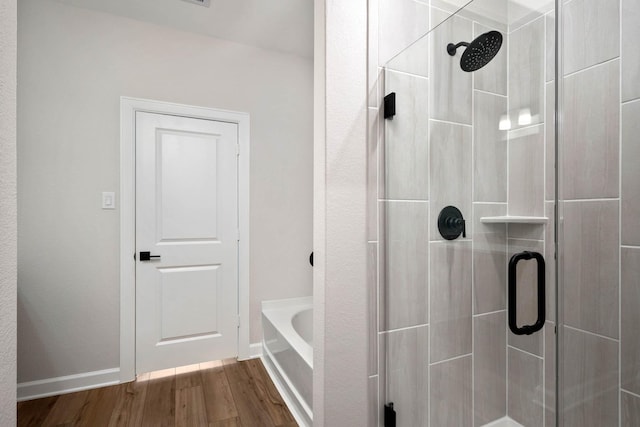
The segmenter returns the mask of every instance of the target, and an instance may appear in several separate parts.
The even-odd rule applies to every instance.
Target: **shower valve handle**
[[[463,238],[466,238],[466,222],[464,219],[455,217],[449,217],[445,219],[447,226],[453,229],[458,229],[462,226],[462,234]]]

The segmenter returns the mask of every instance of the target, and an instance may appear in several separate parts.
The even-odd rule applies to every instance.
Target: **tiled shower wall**
[[[534,13],[507,25],[466,10],[392,60],[383,73],[382,66],[395,54],[448,17],[452,9],[438,1],[370,0],[369,190],[370,378],[370,426],[382,424],[380,411],[385,401],[394,401],[399,426],[479,426],[507,415],[527,426],[541,426],[553,419],[554,381],[554,324],[526,339],[506,332],[506,277],[508,256],[523,249],[544,252],[547,259],[548,320],[553,320],[553,226],[480,224],[482,216],[519,215],[553,216],[553,184],[553,126],[545,126],[545,118],[553,118],[553,34],[553,14]],[[474,74],[464,73],[444,49],[449,42],[467,41],[491,29],[499,29],[505,38],[502,50],[490,64]],[[446,205],[458,206],[467,220],[467,238],[443,242],[435,226],[439,211]],[[535,322],[535,272],[532,264],[519,267],[519,324]],[[397,115],[385,125],[381,110],[382,94],[397,92]],[[493,6],[501,5],[498,16],[508,16],[507,1],[492,1]],[[512,131],[499,130],[498,123],[509,116]]]
[[[561,237],[563,243],[564,317],[565,325],[563,342],[564,416],[566,426],[637,426],[640,421],[640,168],[640,50],[637,45],[640,35],[640,0],[572,0],[564,4],[564,134],[561,146],[561,210],[564,225]]]

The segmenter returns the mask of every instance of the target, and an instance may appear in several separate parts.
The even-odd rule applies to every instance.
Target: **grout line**
[[[575,75],[592,69],[601,66],[603,66],[620,59],[620,58],[619,54],[618,56],[609,59],[587,67],[570,73],[564,75],[563,77],[566,78],[575,76]]]
[[[496,96],[504,98],[507,98],[507,95],[505,95],[488,91],[479,89],[475,88],[473,90],[478,92],[481,93]],[[474,80],[475,82],[475,77]]]
[[[523,350],[513,345],[508,344],[507,346],[512,349],[515,350],[519,351],[523,353],[537,358],[541,360],[545,359],[542,357],[544,356],[537,355],[533,353],[531,353],[525,350]]]
[[[507,205],[507,202],[490,202],[478,201],[474,201],[473,204],[477,204],[494,205]]]
[[[546,208],[548,171],[548,155],[547,151],[548,143],[547,139],[549,123],[547,121],[548,113],[547,108],[548,108],[547,71],[548,65],[547,60],[550,47],[547,42],[548,24],[547,14],[543,18],[543,58],[542,81],[542,97],[543,103],[542,107],[543,131],[542,137],[543,145],[543,160],[542,175],[543,187],[542,191],[543,195],[543,199],[542,203],[544,216],[547,214]],[[547,394],[546,373],[547,357],[546,350],[546,335],[548,332],[548,325],[542,329],[542,393],[542,426],[546,427]],[[547,246],[547,226],[543,231],[543,255],[545,260],[548,259]],[[545,293],[545,300],[543,303],[547,310],[546,291]],[[546,267],[544,274],[545,274],[544,280],[546,280]]]
[[[525,26],[533,24],[534,22],[538,20],[546,17],[546,16],[550,11],[544,13],[540,12],[540,16],[535,17],[526,22],[518,23],[518,25],[514,28],[510,28],[509,26],[507,33],[509,36],[518,31],[524,28]]]
[[[429,80],[429,84],[427,98],[427,108],[428,112],[427,117],[427,154],[428,158],[427,163],[428,182],[427,187],[428,197],[431,198],[432,194],[431,188],[432,184],[431,163],[431,132],[432,128],[429,116],[433,112],[432,106],[434,78],[434,64],[432,49],[433,39],[430,39],[427,47],[428,65],[428,74],[433,78]],[[428,354],[426,355],[427,361],[427,410],[428,414],[427,422],[427,426],[431,426],[431,368],[429,363],[431,356],[431,343],[432,327],[427,327],[427,342]],[[427,297],[428,301],[426,305],[428,321],[431,323],[431,275],[431,246],[427,242]],[[427,210],[427,239],[430,240],[431,226],[431,213],[432,205],[430,204]],[[429,12],[428,25],[431,32],[431,28],[433,21],[433,11],[432,0],[429,0]]]
[[[635,393],[630,391],[626,389],[621,387],[621,392],[623,392],[640,399],[640,394]]]
[[[544,243],[544,239],[534,239],[526,238],[512,237],[508,237],[507,240],[510,241],[523,241],[527,242]]]
[[[508,317],[508,312],[505,316],[505,329],[504,333],[505,345],[505,370],[504,374],[505,384],[505,415],[509,417],[509,348],[508,344],[509,340]],[[506,37],[507,44],[506,61],[506,89],[507,97],[506,101],[507,107],[506,111],[507,119],[511,120],[510,106],[511,102],[510,92],[511,76],[511,57],[510,53],[512,45],[511,34],[507,26]],[[509,132],[506,132],[506,203],[505,215],[509,215],[510,172],[510,137]],[[509,223],[504,226],[504,241],[503,250],[505,254],[505,260],[509,257],[508,235],[509,229]],[[504,275],[506,288],[505,291],[505,307],[508,308],[508,264],[505,263],[502,274]]]
[[[430,79],[428,78],[430,77],[417,74],[399,70],[396,70],[387,66],[386,68],[387,72],[391,73],[395,73],[401,75],[427,80]]]
[[[471,359],[471,413],[475,415],[475,395],[474,391],[476,386],[475,381],[475,364],[476,360],[475,353],[475,323],[473,319],[473,303],[475,300],[475,279],[474,275],[475,271],[473,257],[475,246],[473,237],[477,230],[475,230],[475,213],[476,209],[473,203],[475,196],[475,177],[476,157],[475,159],[477,141],[476,136],[477,126],[475,114],[476,110],[476,92],[473,90],[476,85],[476,73],[472,73],[471,92],[472,101],[471,108],[471,121],[472,125],[471,134],[471,203],[471,224],[472,224],[470,236],[471,236],[471,254],[470,258],[471,270],[471,298],[470,303],[471,341],[471,350],[472,354]],[[472,25],[472,37],[475,36],[474,31],[476,27],[475,21]]]
[[[621,245],[620,244],[621,248],[630,249],[640,249],[640,246],[626,245]]]
[[[564,409],[563,389],[561,394],[560,389],[564,383],[562,375],[564,371],[564,364],[562,359],[565,350],[561,346],[561,340],[564,334],[561,327],[564,323],[564,313],[559,312],[564,303],[564,298],[562,294],[564,290],[564,281],[561,277],[560,270],[564,263],[562,255],[560,251],[563,247],[561,240],[563,225],[560,219],[561,211],[565,208],[560,203],[561,164],[560,142],[563,138],[561,134],[562,124],[562,117],[564,110],[562,103],[564,98],[563,93],[565,81],[563,75],[563,61],[561,45],[564,39],[563,32],[564,6],[561,0],[555,0],[554,33],[554,64],[553,77],[554,85],[553,150],[554,154],[553,199],[554,203],[553,222],[554,226],[553,233],[553,252],[554,260],[553,281],[555,285],[554,294],[554,352],[553,356],[554,362],[554,403],[553,401],[555,427],[559,427],[564,424],[561,414]]]
[[[623,106],[629,104],[637,102],[640,102],[640,98],[637,98],[629,100],[625,101],[622,101],[621,103]],[[622,71],[622,66],[621,69]]]
[[[565,323],[564,327],[571,330],[584,333],[593,336],[611,341],[618,342],[619,342],[619,339],[617,339],[609,337],[596,333],[570,326]]]
[[[513,134],[517,137],[519,133],[524,133],[524,131],[534,129],[532,128],[540,127],[544,125],[544,119],[543,121],[520,127],[513,128],[506,131],[509,136],[509,134]],[[527,135],[521,135],[524,136],[529,136]]]
[[[619,153],[618,174],[619,185],[618,192],[619,196],[618,209],[618,246],[622,243],[622,167],[623,163],[622,142],[622,120],[623,116],[622,91],[622,17],[622,1],[618,2],[619,12],[619,55],[620,61],[618,69],[619,73],[619,83],[618,92],[620,103],[619,108],[618,125],[618,155]],[[618,343],[618,424],[622,426],[622,401],[621,397],[622,383],[622,264],[622,247],[619,246],[618,251],[618,333],[619,340]]]
[[[472,354],[474,353],[468,353],[463,355],[457,356],[447,359],[429,363],[430,367],[433,366],[449,362],[461,359],[468,357],[472,357]]]
[[[508,310],[505,309],[507,308],[499,310],[483,313],[475,314],[472,316],[475,318],[479,318],[485,316],[487,316],[500,313],[504,313]]]
[[[472,128],[474,127],[470,124],[461,123],[457,122],[442,120],[430,118],[429,121],[433,121],[434,122],[447,124],[459,126],[463,126]]]
[[[390,202],[394,203],[398,202],[415,203],[428,203],[429,201],[430,200],[425,200],[399,199],[378,199],[378,202]]]
[[[472,243],[472,238],[469,237],[465,238],[460,237],[460,238],[454,240],[461,245],[465,244],[466,243]],[[450,243],[453,241],[444,239],[440,239],[438,240],[431,240],[430,239],[429,244],[441,244]]]
[[[388,334],[416,329],[417,329],[429,326],[429,325],[430,324],[426,323],[425,324],[415,325],[404,327],[379,331],[378,333],[379,337],[381,335]]]
[[[572,203],[591,202],[612,201],[620,201],[620,197],[616,197],[614,198],[602,198],[582,199],[564,199],[563,202],[568,203]]]

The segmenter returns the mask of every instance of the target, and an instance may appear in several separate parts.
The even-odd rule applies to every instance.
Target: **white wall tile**
[[[509,56],[509,105],[512,128],[527,126],[542,122],[543,118],[543,95],[545,70],[544,66],[545,44],[545,22],[542,17],[510,33],[508,46]],[[528,113],[530,120],[523,120]],[[523,115],[522,121],[519,125],[519,119]]]
[[[379,303],[381,330],[395,329],[428,323],[428,262],[429,258],[428,225],[428,214],[429,204],[425,202],[381,202],[381,220],[384,225],[384,239],[381,247],[382,251],[379,277],[386,280],[380,284]]]
[[[618,317],[619,309],[619,240],[618,236],[619,218],[619,203],[616,199],[604,201],[580,201],[564,203],[564,223],[562,239],[564,243],[564,256],[563,281],[565,290],[563,311],[566,325],[614,338],[618,337],[619,321]]]
[[[379,21],[378,65],[382,66],[412,43],[428,32],[429,28],[429,5],[422,2],[411,0],[379,0],[379,12],[378,23]]]
[[[633,393],[640,394],[640,337],[638,329],[640,322],[640,248],[630,248],[622,247],[621,252],[621,342],[622,388]]]
[[[382,115],[381,110],[370,108],[368,110],[368,132],[367,145],[368,149],[367,168],[367,241],[375,241],[379,238],[377,232],[378,226],[378,211],[377,207],[378,195],[378,169],[379,161],[378,156],[379,150],[382,145],[381,125]]]
[[[555,80],[555,44],[556,40],[555,35],[555,11],[548,13],[545,17],[545,22],[546,32],[545,43],[546,65],[546,77],[545,81],[548,82]]]
[[[368,40],[367,55],[368,67],[367,71],[368,85],[368,107],[379,108],[381,104],[380,91],[382,84],[378,58],[379,28],[379,0],[368,0]]]
[[[640,397],[628,393],[623,390],[621,393],[621,427],[637,427],[638,420],[640,419]]]
[[[396,115],[391,119],[386,119],[381,126],[385,126],[385,143],[383,197],[388,199],[417,200],[427,200],[429,196],[428,191],[429,170],[428,153],[428,101],[429,84],[427,79],[391,71],[386,71],[385,76],[386,80],[385,93],[396,92]]]
[[[570,328],[565,328],[563,346],[564,350],[563,389],[563,411],[562,415],[565,427],[604,426],[618,426],[618,342]]]
[[[564,120],[562,144],[562,166],[564,199],[606,198],[619,197],[619,139],[620,117],[619,60],[615,60],[570,76],[565,78],[564,97]]]
[[[431,363],[470,353],[472,352],[472,310],[471,305],[472,283],[472,276],[471,241],[453,241],[451,242],[434,242],[430,244],[430,306],[430,323],[431,327],[430,358]]]
[[[545,200],[554,200],[555,196],[556,176],[556,155],[555,132],[555,81],[545,84]]]
[[[545,245],[544,252],[546,267],[546,280],[546,318],[555,322],[556,300],[556,287],[555,280],[556,282],[555,236],[555,202],[545,202],[545,216],[549,219],[545,227],[544,243]]]
[[[472,127],[434,121],[430,121],[430,154],[431,208],[430,236],[431,240],[443,240],[437,228],[437,219],[441,209],[451,204],[459,209],[466,220],[466,232],[469,237],[472,232],[471,190],[472,162]]]
[[[507,68],[508,36],[505,31],[501,31],[503,38],[503,43],[499,51],[489,64],[474,72],[474,88],[480,90],[507,96]],[[489,31],[499,29],[487,27],[474,21],[474,38]]]
[[[563,12],[564,18],[563,26],[564,30],[563,48],[564,73],[568,74],[619,56],[620,50],[620,11],[619,6],[620,0],[573,0],[564,4]]]
[[[622,184],[621,207],[622,244],[640,246],[640,169],[639,165],[640,155],[640,145],[637,138],[640,134],[640,102],[633,102],[622,105],[622,169],[621,174]]]
[[[368,328],[369,332],[368,337],[369,347],[368,376],[377,375],[378,363],[378,345],[377,341],[378,333],[378,310],[377,312],[378,304],[378,243],[368,243],[367,248],[367,292],[368,302]]]
[[[541,426],[543,422],[543,392],[542,388],[543,374],[543,363],[542,359],[523,352],[514,348],[508,348],[508,416],[514,420],[525,426]]]
[[[622,0],[622,94],[622,100],[625,101],[640,98],[640,49],[638,49],[638,40],[640,40],[640,28],[638,24],[640,21],[640,3],[636,0]]]
[[[508,211],[509,215],[540,216],[544,213],[544,131],[543,125],[539,125],[509,132],[509,198]]]
[[[500,118],[507,114],[507,98],[504,97],[476,91],[474,103],[474,145],[473,149],[474,155],[474,201],[487,202],[507,202],[507,132],[499,129]]]
[[[506,215],[506,204],[486,204],[474,203],[473,245],[473,310],[474,314],[486,313],[506,309],[506,281],[507,255],[506,224],[480,224],[480,218],[486,216],[499,216]]]
[[[429,411],[428,398],[429,376],[428,353],[428,325],[423,327],[413,328],[386,333],[382,335],[380,342],[383,346],[380,351],[386,351],[387,357],[387,387],[386,402],[393,402],[396,409],[396,422],[398,427],[426,427],[428,423]]]
[[[379,402],[378,395],[379,386],[378,381],[378,375],[369,377],[368,382],[368,419],[367,424],[368,426],[377,427],[379,426],[379,408],[383,405]]]
[[[502,311],[474,317],[473,371],[474,375],[474,426],[482,426],[506,415],[506,345],[505,341],[506,311]]]
[[[430,420],[431,426],[468,426],[472,424],[472,357],[468,356],[436,364],[430,366],[430,389],[431,407]]]
[[[469,42],[472,38],[472,21],[455,16],[444,22],[434,30],[431,36],[432,45],[431,49],[432,55],[433,71],[431,77],[432,93],[430,117],[435,119],[459,123],[472,124],[472,74],[465,72],[460,68],[460,59],[465,48],[461,47],[453,57],[448,54],[446,48],[449,43],[456,44],[461,41]],[[444,12],[433,10],[434,19],[443,19]]]

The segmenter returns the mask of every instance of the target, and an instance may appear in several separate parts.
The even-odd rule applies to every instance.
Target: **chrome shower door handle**
[[[510,330],[517,335],[530,335],[542,329],[545,322],[545,262],[543,257],[540,253],[525,251],[512,256],[509,263],[508,284],[508,321]],[[517,324],[517,280],[516,276],[517,264],[520,260],[529,260],[533,258],[537,261],[537,321],[532,325],[525,325],[520,328]]]

